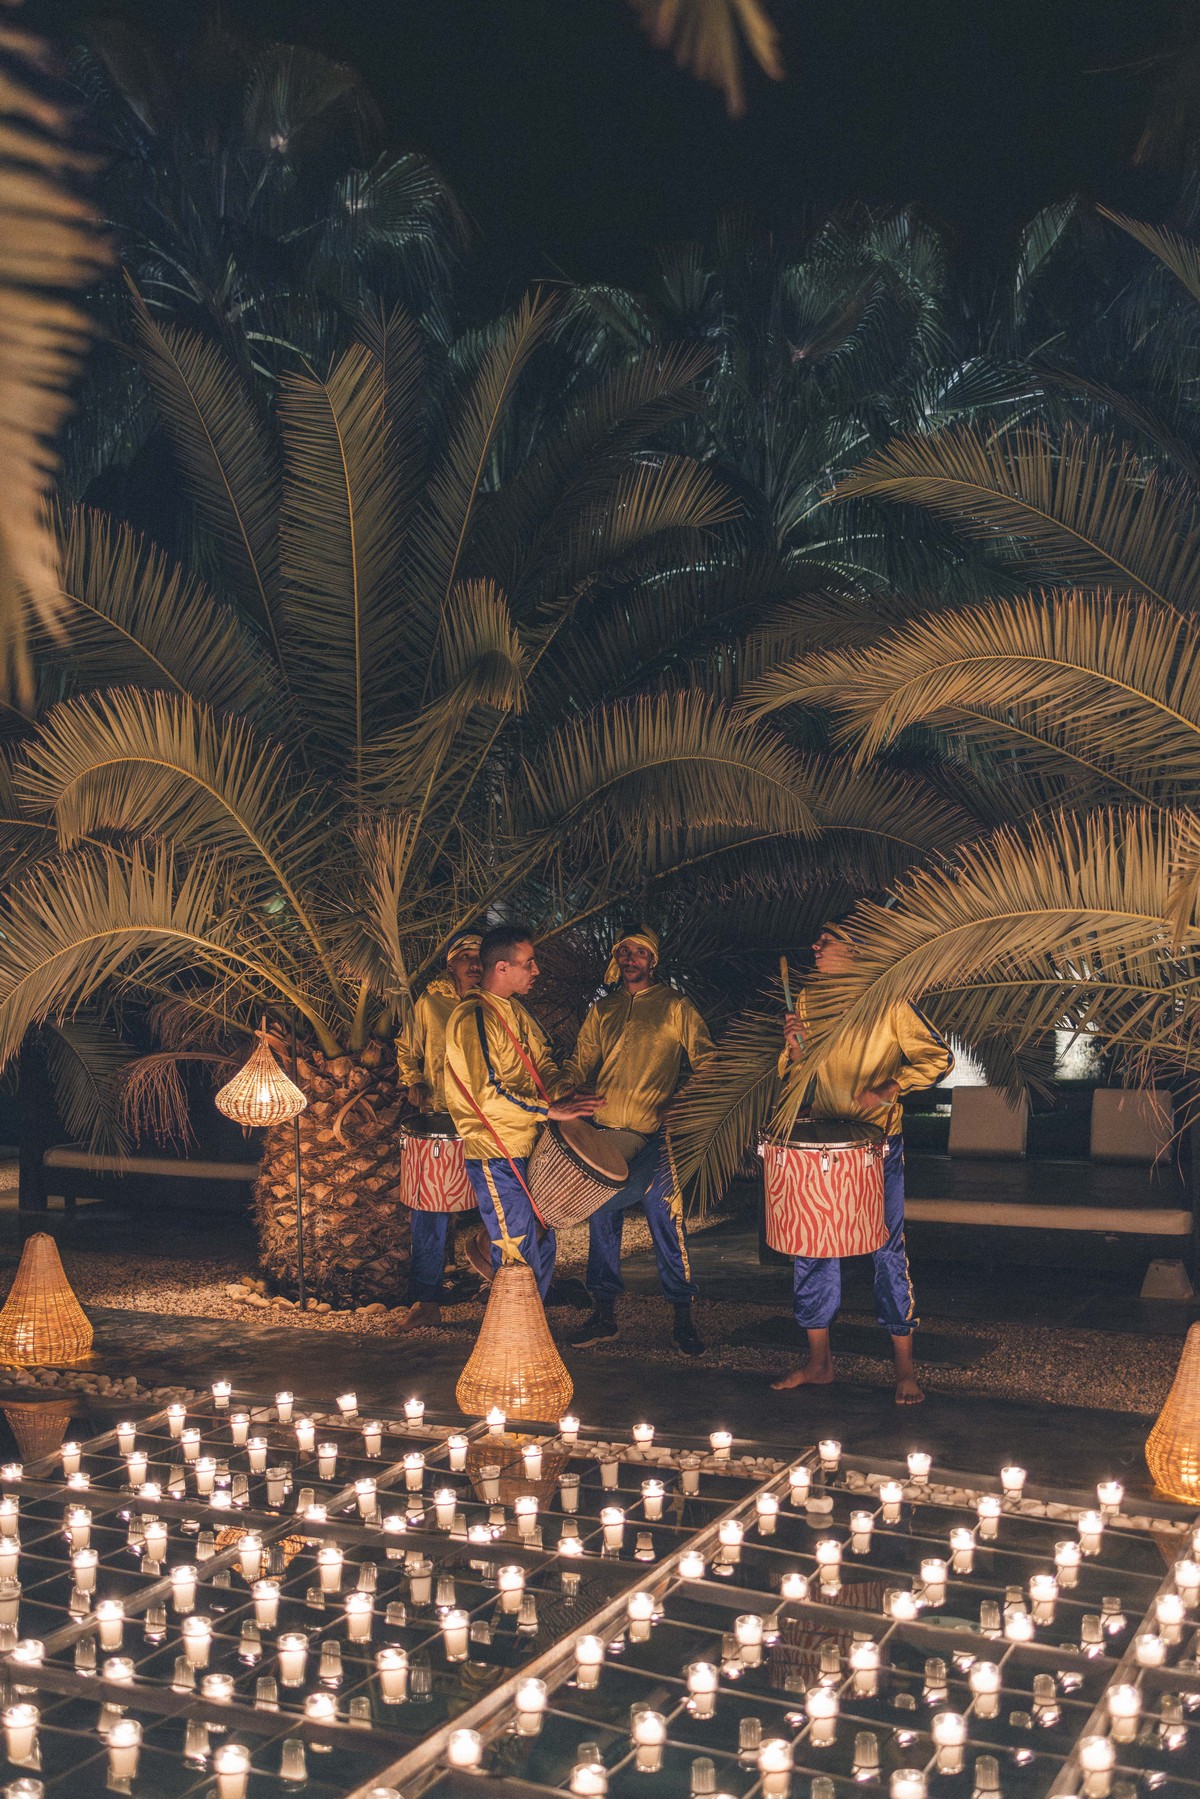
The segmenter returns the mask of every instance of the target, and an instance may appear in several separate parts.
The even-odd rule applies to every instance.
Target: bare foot
[[[897,1405],[914,1405],[923,1403],[925,1395],[914,1375],[910,1374],[905,1374],[898,1377],[896,1387],[895,1401]]]
[[[816,1362],[810,1361],[790,1371],[779,1379],[771,1383],[773,1390],[785,1391],[794,1389],[804,1385],[819,1385],[832,1384],[835,1379],[832,1362]]]
[[[419,1301],[409,1307],[399,1326],[402,1332],[424,1327],[437,1326],[441,1325],[441,1309],[438,1303]]]

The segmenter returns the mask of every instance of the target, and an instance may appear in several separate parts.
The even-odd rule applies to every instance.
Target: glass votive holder
[[[461,1472],[465,1470],[467,1464],[468,1440],[466,1436],[456,1432],[447,1439],[447,1448],[449,1463],[449,1467],[452,1472]]]
[[[975,1536],[973,1531],[965,1527],[957,1527],[950,1532],[949,1541],[951,1553],[951,1567],[954,1573],[965,1574],[973,1572],[975,1549]]]
[[[1142,1695],[1139,1687],[1129,1683],[1120,1683],[1108,1688],[1104,1697],[1110,1722],[1109,1733],[1113,1741],[1128,1744],[1136,1739],[1140,1725],[1142,1706]]]
[[[1100,1553],[1105,1521],[1101,1513],[1097,1511],[1084,1511],[1078,1519],[1079,1543],[1083,1556],[1094,1556]]]
[[[633,1713],[631,1734],[635,1749],[635,1768],[638,1773],[658,1774],[662,1769],[663,1749],[667,1733],[666,1719],[663,1714],[648,1708],[639,1708]]]
[[[286,1632],[277,1637],[276,1646],[280,1684],[289,1688],[301,1687],[304,1683],[308,1654],[308,1638],[303,1632]]]
[[[446,1612],[442,1621],[442,1631],[444,1648],[447,1661],[453,1663],[467,1661],[469,1649],[470,1616],[465,1610],[454,1608]]]
[[[757,1768],[761,1778],[761,1789],[765,1799],[786,1799],[791,1790],[792,1745],[783,1738],[769,1738],[761,1741],[756,1758]]]
[[[240,1743],[227,1743],[219,1746],[213,1754],[213,1768],[217,1782],[217,1799],[246,1799],[249,1775],[251,1768],[250,1750]]]
[[[40,1767],[41,1761],[38,1749],[38,1729],[40,1721],[40,1709],[28,1701],[8,1705],[3,1712],[3,1721],[6,1757],[12,1764]]]
[[[641,1486],[643,1515],[647,1521],[654,1522],[662,1519],[665,1490],[663,1480],[651,1478],[643,1481]]]
[[[806,1695],[806,1706],[810,1727],[809,1738],[814,1747],[828,1747],[836,1741],[837,1723],[840,1707],[838,1696],[831,1688],[821,1685],[809,1689]]]
[[[904,1491],[900,1481],[888,1480],[881,1483],[879,1489],[882,1521],[886,1524],[894,1524],[900,1521]]]
[[[772,1493],[759,1493],[756,1498],[755,1505],[758,1531],[761,1536],[773,1536],[776,1532],[779,1508],[778,1497]]]
[[[120,1648],[123,1640],[125,1617],[125,1610],[121,1601],[109,1598],[100,1601],[95,1608],[99,1644],[102,1649],[113,1650]]]
[[[740,1562],[744,1537],[744,1527],[739,1519],[723,1519],[718,1528],[718,1537],[721,1547],[721,1560],[727,1564],[735,1564]]]
[[[178,1614],[189,1614],[194,1608],[197,1588],[198,1572],[194,1565],[181,1564],[173,1567],[168,1571],[173,1609]]]
[[[547,1701],[547,1688],[545,1682],[534,1677],[526,1677],[518,1682],[515,1694],[515,1709],[518,1734],[524,1736],[534,1736],[540,1733]]]
[[[926,1799],[927,1786],[924,1772],[919,1769],[898,1769],[893,1771],[890,1777],[889,1788],[890,1799]]]
[[[907,1467],[910,1480],[916,1484],[928,1484],[932,1463],[932,1458],[927,1452],[915,1451],[909,1453],[907,1457]]]
[[[854,1693],[859,1696],[873,1698],[878,1696],[881,1653],[877,1643],[870,1639],[854,1642],[849,1653],[849,1664],[852,1671]]]
[[[319,1478],[328,1480],[334,1478],[336,1471],[338,1448],[336,1443],[325,1442],[317,1445],[317,1452],[318,1474]]]
[[[703,1458],[698,1452],[690,1451],[681,1454],[678,1459],[680,1492],[686,1496],[691,1496],[699,1493]]]
[[[538,1502],[534,1495],[519,1495],[514,1499],[513,1510],[518,1532],[521,1537],[527,1538],[532,1536],[537,1528]]]
[[[1074,1540],[1061,1540],[1055,1544],[1055,1561],[1059,1586],[1063,1588],[1074,1588],[1077,1584],[1082,1555],[1079,1543]]]
[[[252,1590],[256,1623],[261,1628],[272,1628],[276,1625],[280,1598],[280,1583],[274,1577],[255,1581]]]
[[[704,1577],[706,1564],[704,1557],[698,1550],[687,1550],[681,1556],[678,1565],[679,1575],[686,1580],[698,1580]]]
[[[179,1439],[186,1421],[186,1408],[182,1403],[174,1402],[168,1406],[166,1412],[170,1436],[174,1439]]]
[[[597,1687],[604,1658],[604,1643],[598,1636],[588,1634],[577,1639],[574,1646],[576,1686],[584,1690],[591,1690]]]
[[[382,1700],[390,1705],[403,1703],[407,1696],[409,1666],[407,1653],[397,1645],[383,1646],[376,1654],[375,1664]]]
[[[487,1413],[486,1418],[487,1434],[494,1436],[498,1436],[504,1433],[507,1421],[507,1416],[503,1409],[494,1405]]]
[[[625,1523],[625,1515],[622,1507],[603,1507],[600,1513],[600,1521],[603,1528],[604,1548],[610,1552],[618,1552],[623,1544]]]
[[[976,1511],[979,1522],[978,1534],[981,1539],[991,1540],[997,1538],[1002,1506],[1001,1501],[996,1495],[984,1494],[977,1500]]]
[[[734,1634],[741,1660],[744,1666],[753,1667],[761,1664],[763,1637],[763,1618],[756,1614],[743,1614],[735,1619]]]
[[[199,1459],[201,1441],[201,1433],[196,1427],[188,1427],[182,1430],[180,1440],[184,1462],[193,1463]]]
[[[482,1762],[483,1742],[479,1732],[465,1728],[459,1728],[450,1732],[447,1742],[446,1761],[451,1768],[462,1770],[477,1770]]]
[[[874,1526],[874,1514],[868,1510],[857,1509],[850,1513],[850,1547],[853,1554],[864,1555],[870,1553]]]
[[[293,1394],[289,1391],[279,1391],[275,1396],[276,1417],[280,1423],[291,1423],[293,1414]]]
[[[1058,1583],[1054,1576],[1044,1573],[1032,1575],[1029,1584],[1029,1595],[1034,1624],[1047,1625],[1053,1622],[1058,1596]]]
[[[1144,1632],[1134,1636],[1133,1647],[1137,1665],[1145,1667],[1162,1667],[1166,1660],[1167,1646],[1161,1635],[1151,1632]]]
[[[558,1426],[559,1435],[564,1444],[572,1448],[578,1441],[580,1429],[580,1420],[576,1416],[568,1414],[560,1418]]]
[[[961,1715],[951,1711],[938,1711],[933,1717],[931,1727],[936,1750],[936,1763],[938,1774],[953,1775],[961,1773],[963,1769],[963,1749],[967,1734],[966,1719]]]
[[[714,1664],[706,1661],[698,1661],[688,1665],[685,1670],[689,1699],[689,1707],[693,1715],[699,1718],[710,1718],[714,1715],[719,1678],[718,1669]]]
[[[650,1638],[655,1610],[655,1601],[652,1594],[644,1590],[638,1590],[629,1596],[626,1607],[629,1623],[628,1628],[630,1641],[645,1641]]]
[[[826,1474],[835,1473],[839,1466],[842,1448],[841,1441],[834,1439],[821,1439],[818,1444],[818,1452],[821,1471]]]
[[[1014,1464],[1009,1464],[1001,1468],[1000,1473],[1001,1485],[1005,1497],[1012,1499],[1018,1498],[1022,1493],[1027,1478],[1026,1469]]]
[[[1112,1783],[1112,1773],[1116,1760],[1116,1745],[1110,1738],[1100,1735],[1085,1735],[1078,1742],[1078,1753],[1080,1765],[1083,1775],[1082,1787],[1087,1799],[1107,1799]]]
[[[655,1427],[647,1422],[640,1422],[633,1427],[631,1433],[632,1441],[636,1448],[642,1451],[648,1450],[653,1444],[655,1432]]]
[[[1098,1501],[1102,1512],[1109,1516],[1115,1515],[1119,1512],[1124,1496],[1124,1488],[1121,1482],[1114,1479],[1098,1482],[1097,1489]]]
[[[184,1617],[181,1627],[181,1633],[185,1657],[193,1668],[207,1666],[211,1649],[212,1627],[211,1622],[207,1617],[193,1613]]]
[[[823,1587],[836,1588],[841,1585],[842,1546],[835,1538],[821,1538],[814,1544],[814,1554],[817,1564],[820,1583]]]
[[[980,1719],[995,1719],[999,1714],[1001,1683],[1000,1669],[997,1664],[985,1661],[973,1663],[968,1675],[968,1681],[973,1697],[973,1711]]]
[[[730,1457],[733,1438],[731,1433],[726,1430],[718,1430],[710,1433],[710,1446],[713,1457],[717,1460],[728,1460]]]
[[[807,1577],[799,1570],[788,1570],[781,1579],[780,1588],[781,1597],[786,1600],[797,1601],[807,1600],[809,1593],[809,1583]]]

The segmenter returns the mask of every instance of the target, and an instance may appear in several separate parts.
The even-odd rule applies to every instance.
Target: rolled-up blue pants
[[[674,1305],[688,1304],[697,1292],[691,1279],[682,1209],[664,1131],[658,1131],[629,1164],[627,1182],[590,1219],[586,1286],[595,1301],[611,1304],[624,1289],[620,1266],[623,1225],[626,1212],[636,1203],[643,1203],[653,1243],[663,1295]]]
[[[886,1139],[884,1166],[884,1220],[888,1233],[886,1244],[873,1253],[875,1311],[877,1322],[893,1336],[908,1336],[918,1323],[906,1252],[904,1232],[904,1166],[902,1137],[897,1134]],[[797,1324],[804,1330],[828,1329],[836,1315],[841,1301],[841,1258],[796,1257],[794,1261],[794,1314]]]
[[[480,1213],[491,1243],[492,1267],[499,1268],[501,1260],[500,1240],[504,1235],[516,1240],[521,1255],[533,1270],[540,1294],[544,1303],[551,1283],[556,1258],[556,1239],[553,1230],[542,1230],[533,1212],[530,1200],[521,1182],[527,1179],[527,1158],[519,1157],[510,1162],[505,1158],[477,1160],[468,1158],[465,1163],[467,1174],[478,1201]]]
[[[411,1214],[411,1257],[407,1299],[410,1304],[420,1301],[440,1302],[442,1298],[447,1235],[451,1214],[414,1210]]]

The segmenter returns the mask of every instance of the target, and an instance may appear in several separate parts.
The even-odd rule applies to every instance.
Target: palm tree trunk
[[[301,1055],[296,1073],[310,1103],[300,1119],[306,1286],[311,1297],[338,1306],[382,1301],[397,1305],[404,1296],[409,1264],[409,1213],[399,1205],[399,1143],[397,1129],[400,1100],[394,1057],[375,1043],[359,1054],[327,1058],[313,1047]],[[283,1292],[296,1294],[297,1240],[292,1126],[287,1124],[267,1132],[254,1197],[261,1267]]]

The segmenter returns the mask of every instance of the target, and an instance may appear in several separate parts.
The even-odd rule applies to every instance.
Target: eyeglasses
[[[531,957],[526,959],[518,959],[512,958],[507,965],[525,969],[529,969],[536,966],[536,957]]]

